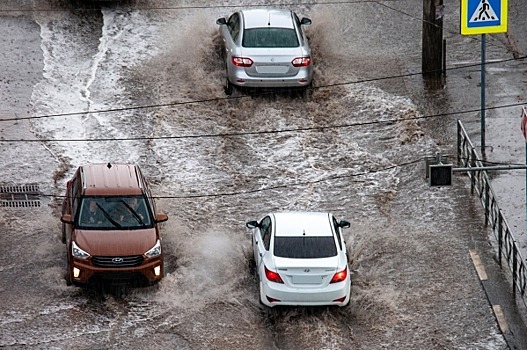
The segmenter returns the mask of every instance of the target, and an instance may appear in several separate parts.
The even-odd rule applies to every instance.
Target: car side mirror
[[[65,214],[61,216],[60,221],[64,223],[70,224],[74,223],[73,222],[71,214]]]
[[[156,214],[155,220],[157,223],[164,222],[168,220],[168,215],[163,213],[160,213]]]
[[[227,23],[225,18],[220,18],[216,20],[216,24],[221,25],[226,25]]]
[[[303,19],[302,17],[300,24],[303,25],[311,25],[312,23],[312,21],[308,18],[304,17]]]
[[[254,229],[260,227],[260,226],[257,221],[250,221],[246,223],[246,227],[250,229]]]
[[[339,226],[342,228],[349,228],[350,226],[350,222],[349,222],[345,220],[342,220],[339,222]]]

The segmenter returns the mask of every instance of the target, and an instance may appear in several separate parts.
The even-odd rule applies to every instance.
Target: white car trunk
[[[274,257],[274,265],[276,270],[280,275],[286,285],[299,288],[307,288],[311,287],[318,288],[328,285],[334,275],[337,271],[339,257],[335,256],[335,257],[316,259],[293,259]]]

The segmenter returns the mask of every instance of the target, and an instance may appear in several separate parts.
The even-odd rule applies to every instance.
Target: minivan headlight
[[[90,254],[89,254],[80,248],[79,248],[75,242],[76,241],[72,241],[72,256],[79,259],[86,259],[90,257]]]
[[[145,253],[145,256],[149,257],[147,258],[152,258],[160,255],[161,253],[161,247],[160,240],[157,240],[156,244],[149,250]]]

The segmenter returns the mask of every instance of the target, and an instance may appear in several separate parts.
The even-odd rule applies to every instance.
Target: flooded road
[[[136,1],[85,8],[68,1],[37,0],[11,4],[20,10],[1,8],[5,71],[0,86],[3,104],[0,118],[2,185],[38,184],[42,206],[34,208],[0,208],[0,230],[4,241],[0,253],[0,347],[16,349],[146,349],[265,349],[508,349],[468,255],[469,248],[488,252],[488,233],[468,184],[460,181],[452,188],[430,188],[424,177],[424,157],[454,149],[444,137],[454,120],[423,120],[422,116],[450,110],[448,91],[431,98],[420,90],[420,77],[400,74],[419,70],[420,49],[400,42],[420,42],[421,8],[408,0],[397,5],[414,19],[394,21],[394,10],[376,3],[318,4],[294,6],[295,11],[314,20],[307,30],[314,53],[316,88],[310,98],[285,93],[224,96],[216,19],[232,12],[233,6],[200,1],[188,6],[176,1]],[[169,221],[161,226],[167,269],[167,276],[155,287],[126,289],[67,287],[65,282],[66,252],[60,240],[60,207],[66,183],[79,165],[90,162],[127,162],[139,164],[150,181],[160,211],[169,214]],[[251,241],[244,224],[269,212],[284,210],[329,211],[353,224],[345,235],[353,275],[352,300],[346,308],[265,308],[259,304],[257,282],[251,260]],[[373,77],[400,77],[368,83]],[[394,28],[406,35],[402,39],[395,34]]]

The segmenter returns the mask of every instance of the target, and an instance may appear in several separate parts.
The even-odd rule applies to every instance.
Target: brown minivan
[[[161,239],[157,224],[168,219],[166,214],[156,213],[155,203],[146,180],[136,164],[88,164],[79,167],[72,179],[67,182],[67,189],[62,208],[62,240],[67,246],[67,268],[66,279],[68,284],[83,285],[94,278],[112,282],[144,282],[152,284],[161,280],[164,275],[163,253],[161,245]]]

